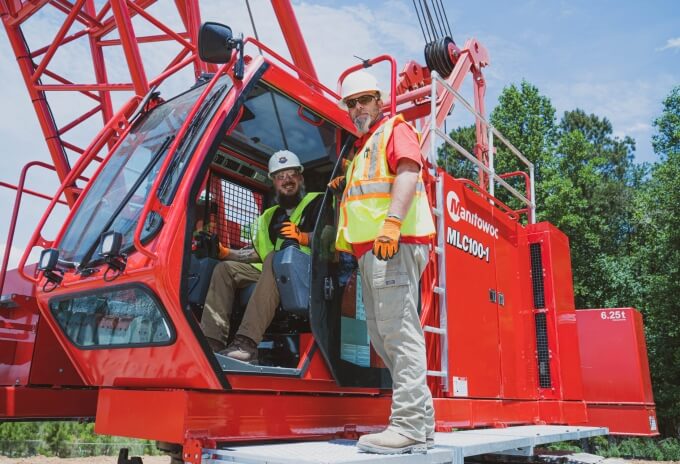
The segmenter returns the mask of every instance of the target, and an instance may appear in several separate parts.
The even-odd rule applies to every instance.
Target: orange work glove
[[[221,243],[218,243],[218,255],[219,259],[226,259],[230,253],[230,249],[228,247],[224,247]]]
[[[346,180],[345,176],[339,176],[332,179],[328,184],[329,189],[336,195],[342,195],[344,191],[346,184]]]
[[[280,231],[280,235],[285,238],[297,240],[300,245],[307,246],[309,243],[309,233],[301,232],[298,226],[289,221],[287,221],[282,224]]]
[[[376,239],[375,239],[373,247],[373,253],[378,259],[386,261],[394,257],[394,255],[399,251],[399,241],[402,222],[395,217],[387,217],[385,219]]]

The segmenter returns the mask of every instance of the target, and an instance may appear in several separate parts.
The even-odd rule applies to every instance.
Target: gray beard
[[[361,134],[365,134],[369,131],[371,123],[372,122],[369,116],[359,116],[354,118],[353,122],[357,130]]]

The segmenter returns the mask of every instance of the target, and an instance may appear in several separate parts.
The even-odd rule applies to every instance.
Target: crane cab
[[[353,149],[354,136],[347,115],[325,93],[302,82],[268,60],[258,57],[245,64],[241,80],[232,75],[230,65],[178,96],[143,109],[117,143],[88,189],[82,194],[54,248],[59,253],[54,271],[63,276],[59,283],[47,281],[38,301],[48,309],[46,316],[87,385],[106,387],[133,387],[143,385],[221,390],[234,388],[233,380],[247,378],[252,389],[262,388],[256,377],[274,376],[323,383],[323,389],[390,387],[389,375],[370,349],[356,289],[356,262],[348,255],[340,257],[334,250],[335,226],[335,199],[325,186],[340,166],[339,160]],[[252,246],[253,222],[274,200],[266,164],[273,153],[284,148],[297,154],[303,165],[306,192],[320,192],[323,197],[312,234],[310,263],[294,272],[297,285],[305,289],[304,306],[292,312],[281,306],[260,347],[257,366],[212,353],[200,328],[201,313],[216,256],[203,246],[196,247],[196,224],[201,224],[218,243],[236,249]],[[231,323],[232,334],[239,325],[247,299],[247,290],[238,293]]]

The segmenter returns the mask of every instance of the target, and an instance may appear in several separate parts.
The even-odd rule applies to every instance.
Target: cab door
[[[361,293],[361,279],[359,275],[356,260],[350,253],[334,252],[336,213],[335,201],[333,195],[329,190],[325,196],[319,224],[327,224],[322,227],[318,227],[315,233],[311,271],[311,325],[316,340],[337,383],[342,386],[382,388],[391,388],[392,383],[390,375],[380,359],[371,348],[369,339]]]

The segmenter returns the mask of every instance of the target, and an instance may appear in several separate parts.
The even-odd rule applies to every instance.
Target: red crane
[[[224,60],[211,65],[198,58],[200,12],[198,0],[167,2],[181,20],[182,30],[174,30],[152,14],[154,0],[0,0],[0,14],[43,131],[54,166],[29,162],[21,177],[0,282],[0,346],[7,357],[0,371],[0,419],[94,417],[98,433],[156,439],[189,462],[201,462],[194,451],[224,442],[356,435],[385,426],[391,385],[366,338],[360,299],[352,285],[340,285],[338,259],[320,251],[313,253],[308,284],[309,309],[301,316],[283,308],[260,348],[261,366],[250,366],[212,353],[196,322],[203,304],[194,291],[205,276],[191,247],[194,221],[207,216],[219,240],[234,247],[248,246],[248,226],[269,199],[265,160],[275,149],[292,148],[301,155],[309,187],[324,190],[356,133],[346,114],[336,106],[337,94],[319,81],[289,1],[271,1],[293,62],[251,37],[240,40],[224,32]],[[435,398],[437,430],[539,423],[607,425],[612,432],[648,435],[657,432],[640,314],[632,308],[574,311],[568,239],[550,223],[536,223],[532,164],[486,121],[484,108],[486,49],[473,38],[458,48],[449,37],[427,44],[427,67],[412,60],[400,68],[389,54],[370,59],[341,73],[339,81],[358,68],[388,63],[392,100],[384,111],[403,114],[423,131],[421,150],[428,161],[427,190],[439,228],[421,284],[421,321],[427,334],[429,385]],[[15,271],[7,273],[8,254],[22,194],[44,195],[24,188],[25,172],[34,165],[56,170],[61,183]],[[476,119],[477,143],[471,154],[440,129],[455,103],[468,108]],[[82,60],[92,66],[94,80],[67,78],[52,66],[63,49],[75,42],[88,44]],[[477,168],[477,180],[455,178],[437,166],[437,148],[443,140]],[[64,17],[52,40],[30,46],[25,36],[32,17],[52,11]],[[90,107],[69,122],[56,122],[49,99],[59,91],[92,101]],[[171,43],[177,51],[153,78],[139,45]],[[156,86],[190,68],[198,84],[172,98],[156,94]],[[520,172],[496,173],[493,160],[496,144],[504,144],[527,168]],[[41,231],[59,201],[71,209],[55,240],[44,240]],[[87,147],[69,140],[69,132],[98,118],[102,128]],[[114,81],[106,50],[116,47],[122,50],[129,73],[123,81]],[[326,194],[320,224],[333,227],[333,196]],[[470,105],[457,92],[468,75],[472,79],[474,100]],[[32,248],[43,247],[39,271],[26,265]],[[201,211],[196,198],[205,189],[214,200],[209,210]],[[135,94],[116,111],[113,94],[121,90]],[[138,36],[133,21],[144,21],[158,32]],[[318,225],[312,242],[322,249],[325,228]],[[526,192],[517,191],[506,179],[521,176]],[[496,188],[506,190],[514,208],[495,195]]]

